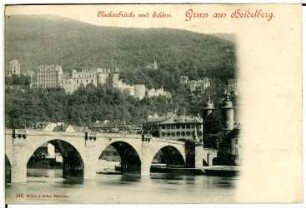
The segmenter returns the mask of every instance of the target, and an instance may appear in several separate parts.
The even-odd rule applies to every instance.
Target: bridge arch
[[[157,164],[161,165],[165,165],[168,167],[185,167],[186,165],[186,161],[185,152],[181,149],[176,147],[176,146],[169,144],[168,145],[164,145],[160,147],[154,151],[151,157],[150,164],[150,171],[154,170],[154,165],[158,165]]]
[[[7,153],[5,153],[5,157],[9,162],[11,165],[13,161],[12,155]]]
[[[10,183],[11,181],[11,163],[12,165],[11,161],[7,155],[6,153],[5,155],[5,181],[6,183]]]
[[[141,164],[142,166],[141,158],[141,154],[137,145],[132,143],[132,142],[121,140],[114,140],[109,143],[105,146],[103,148],[99,149],[99,154],[98,158],[103,158],[103,155],[106,149],[111,146],[117,152],[120,157],[120,170],[122,174],[125,173],[140,173],[141,171]]]
[[[49,139],[51,140],[44,141],[31,146],[27,152],[27,156],[25,157],[26,165],[27,170],[31,165],[31,164],[37,162],[35,161],[45,157],[47,155],[41,155],[40,152],[42,147],[46,147],[48,144],[52,144],[57,152],[59,152],[62,158],[62,163],[63,177],[73,176],[80,177],[84,177],[84,162],[82,153],[79,148],[72,144],[68,141],[59,139]]]

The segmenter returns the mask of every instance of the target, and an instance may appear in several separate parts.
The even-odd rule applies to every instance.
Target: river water
[[[110,175],[98,174],[96,179],[92,180],[85,180],[73,178],[67,179],[62,178],[62,170],[38,169],[28,169],[28,183],[6,184],[6,203],[10,204],[31,203],[45,203],[49,204],[58,203],[62,204],[69,203],[73,203],[77,204],[88,203],[96,204],[101,203],[226,203],[235,202],[235,183],[238,177],[226,177],[198,175],[177,175],[161,173],[152,173],[151,176],[129,175]]]

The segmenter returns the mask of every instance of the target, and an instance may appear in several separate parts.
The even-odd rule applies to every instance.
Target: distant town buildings
[[[11,60],[9,63],[9,69],[8,76],[16,75],[19,76],[21,72],[20,69],[20,62],[17,60]]]
[[[180,84],[183,85],[187,86],[190,90],[192,92],[197,91],[195,90],[203,91],[208,88],[210,87],[210,82],[208,78],[206,76],[204,79],[200,80],[189,80],[189,77],[187,76],[181,76],[180,80]]]

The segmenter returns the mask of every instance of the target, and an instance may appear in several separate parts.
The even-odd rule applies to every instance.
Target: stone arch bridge
[[[41,146],[46,143],[52,143],[59,149],[64,158],[66,157],[70,157],[66,150],[70,148],[76,152],[77,157],[73,157],[68,161],[74,161],[74,159],[78,158],[82,161],[83,177],[89,179],[95,178],[96,174],[96,167],[100,154],[110,145],[116,146],[117,151],[119,148],[119,156],[125,160],[127,164],[133,162],[138,161],[140,169],[141,175],[149,175],[152,161],[157,152],[166,147],[170,147],[178,151],[186,165],[188,158],[188,149],[184,141],[172,140],[150,137],[144,137],[141,135],[106,134],[77,132],[47,132],[43,131],[19,129],[19,130],[5,130],[6,146],[6,156],[11,166],[11,182],[27,182],[27,164],[34,152]],[[195,145],[193,151],[194,158],[193,161],[193,167],[201,169],[203,168],[203,160],[209,164],[213,160],[212,155],[216,156],[216,153],[207,152],[201,145]],[[119,147],[123,145],[123,149]],[[74,164],[66,164],[68,166]],[[134,154],[129,153],[134,152]]]

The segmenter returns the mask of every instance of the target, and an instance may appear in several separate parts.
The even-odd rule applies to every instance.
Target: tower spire
[[[207,103],[206,101],[206,103],[204,107],[203,116],[203,118],[204,120],[213,113],[214,109],[214,104],[211,98],[211,96],[209,92]]]
[[[230,93],[229,83],[227,81],[227,88],[224,101],[223,100],[222,107],[223,115],[223,119],[225,130],[232,130],[234,127],[234,108],[233,103],[230,98],[231,94]]]
[[[226,97],[225,97],[227,101],[230,101],[230,97],[231,93],[230,92],[230,88],[229,81],[227,81],[226,84]]]

